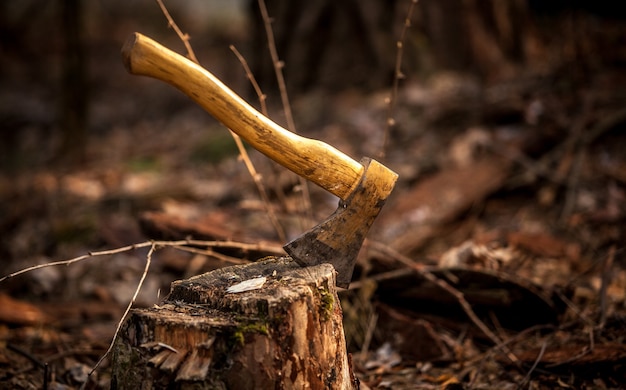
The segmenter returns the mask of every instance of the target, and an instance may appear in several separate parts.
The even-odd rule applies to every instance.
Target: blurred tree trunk
[[[62,72],[60,119],[59,123],[62,134],[62,142],[60,151],[59,160],[69,162],[79,162],[84,158],[86,139],[87,113],[87,95],[84,47],[81,38],[83,31],[83,17],[81,0],[62,0],[61,5],[62,36],[64,45]]]
[[[292,1],[266,0],[268,12],[273,21],[272,26],[280,59],[286,64],[284,70],[289,92],[300,92],[315,88],[323,88],[329,90],[337,90],[355,87],[369,89],[389,85],[391,79],[395,57],[395,38],[393,33],[397,26],[395,15],[397,1],[361,0],[323,0],[306,2]],[[254,73],[265,89],[275,88],[276,83],[273,66],[268,53],[266,35],[257,0],[250,0],[250,9],[254,26],[253,43],[255,50],[255,57],[251,60]]]
[[[448,70],[475,73],[486,79],[511,74],[514,66],[523,63],[526,57],[524,39],[533,37],[534,33],[528,17],[528,5],[526,0],[513,0],[504,2],[497,0],[425,0],[420,3],[422,11],[422,24],[430,45],[436,68],[440,70]]]
[[[355,87],[362,89],[380,88],[390,85],[395,63],[396,42],[399,37],[410,1],[357,0],[301,2],[266,0],[280,58],[285,64],[285,74],[290,92],[305,91],[315,87],[337,90]],[[497,0],[422,0],[417,5],[415,20],[405,43],[404,66],[408,73],[414,73],[424,58],[430,58],[435,70],[447,70],[477,74],[485,79],[510,74],[514,67],[525,60],[525,38],[533,34],[532,25],[529,21],[527,0],[513,0],[505,2]],[[250,8],[255,29],[253,36],[256,57],[252,59],[253,71],[265,89],[275,86],[274,70],[268,53],[266,36],[257,0],[250,0]]]
[[[553,67],[563,62],[593,61],[595,57],[607,56],[607,50],[599,53],[606,36],[612,42],[616,40],[614,36],[601,31],[613,19],[626,18],[626,13],[617,10],[617,3],[584,1],[578,2],[541,2],[537,0],[420,0],[416,5],[415,16],[405,42],[403,70],[409,77],[424,71],[428,74],[440,71],[451,71],[475,75],[488,82],[515,76],[520,70]],[[411,0],[356,0],[300,2],[275,0],[266,0],[280,58],[285,64],[285,74],[290,92],[301,92],[317,87],[333,91],[350,88],[371,89],[390,86],[395,62],[396,45]],[[275,86],[274,70],[268,53],[266,36],[257,0],[250,0],[250,10],[255,28],[253,42],[256,57],[252,58],[253,71],[267,91]],[[598,24],[598,17],[603,17],[602,24]]]
[[[428,39],[436,67],[449,70],[466,70],[470,65],[470,49],[468,36],[465,34],[467,29],[467,20],[466,20],[462,2],[458,0],[425,0],[420,3],[422,18],[421,24]]]

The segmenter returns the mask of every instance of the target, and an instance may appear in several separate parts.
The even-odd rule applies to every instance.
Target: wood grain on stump
[[[352,389],[357,387],[348,360],[342,323],[342,314],[335,288],[335,271],[329,263],[303,268],[288,257],[261,260],[256,263],[219,269],[208,273],[172,283],[171,292],[162,304],[148,309],[135,309],[129,315],[116,342],[113,355],[112,388],[125,389],[167,388],[172,389]],[[252,290],[232,293],[247,286]]]

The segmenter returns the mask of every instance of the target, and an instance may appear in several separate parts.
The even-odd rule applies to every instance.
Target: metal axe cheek
[[[204,68],[139,33],[135,33],[127,41],[121,51],[126,68],[131,74],[148,76],[168,83],[179,89],[222,123],[244,139],[252,146],[273,160],[299,175],[315,183],[341,199],[338,208],[328,219],[289,243],[284,248],[299,264],[304,266],[330,262],[337,271],[337,285],[345,288],[349,286],[358,253],[369,229],[395,185],[397,174],[374,160],[364,158],[361,164],[324,142],[299,136],[279,126],[253,108]]]

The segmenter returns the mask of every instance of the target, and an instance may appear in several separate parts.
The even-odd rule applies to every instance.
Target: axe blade
[[[285,251],[298,263],[303,266],[309,266],[324,263],[329,263],[333,265],[337,273],[337,286],[345,288],[349,287],[359,251],[370,228],[386,201],[394,186],[397,179],[397,174],[378,162],[369,158],[364,158],[361,163],[366,167],[359,183],[355,189],[346,199],[339,202],[339,206],[333,214],[321,223],[284,246]]]

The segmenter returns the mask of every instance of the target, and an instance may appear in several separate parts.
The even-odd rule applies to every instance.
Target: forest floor
[[[385,164],[400,174],[399,182],[362,249],[351,289],[340,292],[347,341],[362,388],[425,389],[545,389],[614,389],[626,387],[626,152],[626,76],[616,68],[592,69],[573,64],[538,74],[519,74],[517,78],[488,85],[453,74],[441,74],[424,83],[413,81],[401,86]],[[0,388],[39,389],[47,382],[50,389],[74,389],[89,380],[88,388],[109,388],[109,361],[105,359],[93,376],[86,375],[107,349],[126,305],[130,302],[146,263],[147,247],[132,246],[152,239],[230,241],[228,248],[207,247],[205,253],[188,253],[164,242],[156,253],[135,306],[152,306],[165,296],[172,281],[275,253],[282,243],[228,132],[186,98],[153,80],[135,80],[120,69],[116,80],[101,81],[91,110],[94,126],[80,164],[48,163],[61,141],[36,119],[21,127],[16,149],[2,157],[6,172],[0,173],[0,277],[30,266],[93,254],[67,267],[47,267],[0,282]],[[297,97],[291,102],[300,134],[323,140],[354,157],[379,155],[386,115],[387,90],[365,94],[351,91],[330,95],[320,90]],[[311,185],[311,211],[303,210],[302,189],[295,178],[254,151],[249,151],[287,238],[292,238],[333,212],[338,199]],[[19,108],[37,113],[38,102],[22,98]],[[93,252],[129,247],[104,256]],[[258,244],[258,251],[242,249],[247,244]]]

